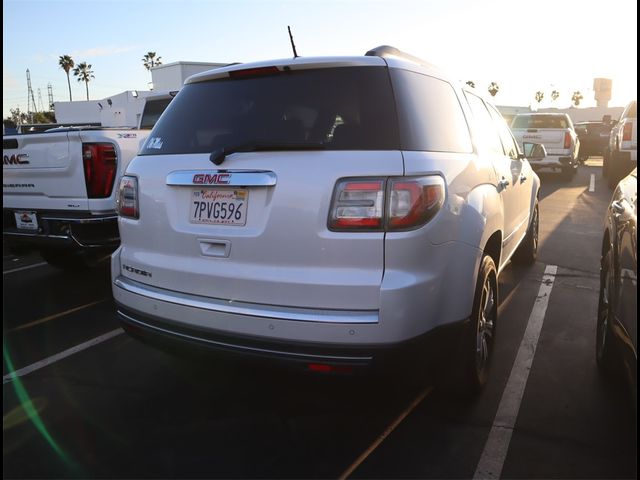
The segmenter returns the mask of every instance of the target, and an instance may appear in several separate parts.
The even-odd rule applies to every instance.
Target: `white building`
[[[98,123],[106,127],[137,127],[144,107],[144,98],[153,93],[173,91],[179,90],[190,75],[227,65],[223,63],[187,62],[180,61],[161,65],[151,68],[153,91],[143,91],[129,90],[100,100],[61,102],[54,102],[54,110],[57,124],[67,124]]]

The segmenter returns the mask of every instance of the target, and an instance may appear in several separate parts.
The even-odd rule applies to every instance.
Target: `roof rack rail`
[[[436,66],[422,59],[409,54],[402,51],[394,47],[387,45],[383,45],[372,49],[366,52],[364,56],[377,56],[382,58],[389,57],[394,57],[403,59],[420,65],[432,67],[436,67]]]

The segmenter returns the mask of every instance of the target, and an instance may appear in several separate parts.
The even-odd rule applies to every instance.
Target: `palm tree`
[[[142,59],[145,68],[149,71],[150,71],[152,67],[162,64],[161,59],[161,57],[156,57],[156,52],[147,52]]]
[[[499,89],[499,85],[495,82],[491,82],[488,88],[488,91],[491,95],[493,98],[498,93]]]
[[[71,92],[69,72],[75,65],[73,59],[68,55],[64,55],[59,57],[59,65],[66,73],[68,81],[68,85],[70,98],[70,101],[72,101],[72,96]]]
[[[95,78],[93,74],[94,73],[91,69],[92,65],[85,62],[82,62],[76,66],[73,71],[74,76],[77,76],[79,82],[84,81],[86,85],[87,100],[89,100],[88,84],[91,78]]]
[[[558,99],[560,95],[560,94],[557,90],[553,90],[551,94],[552,101],[554,101]]]
[[[535,100],[539,103],[543,100],[544,96],[544,93],[541,91],[537,91],[535,94]]]
[[[579,106],[581,100],[584,98],[580,91],[575,91],[572,96],[572,102],[573,102],[575,106]]]
[[[475,83],[472,81],[470,80],[465,83],[471,87],[471,88],[475,88]]]

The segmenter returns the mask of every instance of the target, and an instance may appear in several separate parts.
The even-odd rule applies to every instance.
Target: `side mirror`
[[[524,142],[523,144],[524,156],[529,159],[538,160],[545,158],[547,154],[546,150],[543,144]]]

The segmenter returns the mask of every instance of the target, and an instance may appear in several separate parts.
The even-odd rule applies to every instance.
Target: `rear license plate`
[[[17,228],[19,229],[37,231],[38,229],[38,224],[36,214],[36,212],[28,211],[16,211],[14,212]]]
[[[248,196],[249,192],[245,189],[204,189],[192,191],[189,222],[193,223],[204,224],[244,226],[246,222]]]

